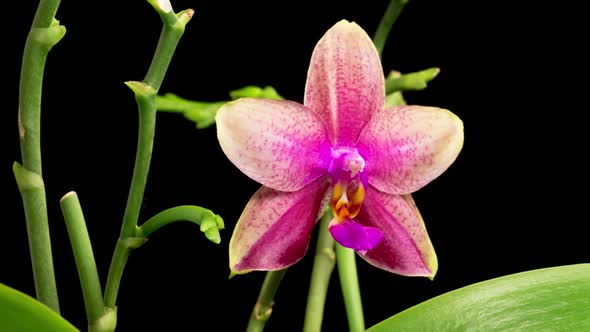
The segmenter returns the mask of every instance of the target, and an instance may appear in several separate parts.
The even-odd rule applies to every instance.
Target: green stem
[[[26,219],[31,259],[35,284],[37,299],[55,311],[59,313],[59,305],[54,271],[48,222],[45,190],[42,177],[40,123],[42,86],[45,63],[50,49],[61,40],[65,33],[65,27],[59,25],[55,19],[55,15],[60,4],[60,0],[41,0],[38,7],[28,36],[25,43],[20,77],[19,96],[19,109],[18,120],[22,162],[22,166],[15,166],[15,176],[21,193]],[[27,187],[25,178],[36,178],[34,187]]]
[[[89,325],[89,331],[94,331],[94,324],[102,317],[105,312],[103,302],[102,291],[94,256],[83,213],[77,194],[74,192],[69,192],[61,199],[60,203],[72,247],[82,289],[88,323]]]
[[[201,230],[209,240],[217,244],[220,244],[220,237],[219,230],[224,229],[224,223],[221,217],[208,209],[196,206],[186,205],[171,208],[163,211],[157,214],[144,223],[138,230],[138,236],[146,237],[146,238],[159,229],[171,223],[181,221],[188,221],[199,225]]]
[[[129,246],[124,245],[126,238],[135,237],[137,221],[149,170],[155,130],[155,108],[150,106],[149,96],[145,96],[141,98],[136,96],[139,109],[139,133],[136,159],[131,186],[125,211],[120,237],[115,249],[108,276],[105,291],[105,305],[114,308],[119,286],[130,250]]]
[[[377,50],[380,57],[381,57],[385,43],[392,27],[395,22],[405,6],[409,0],[391,0],[381,20],[373,39],[374,44]]]
[[[204,110],[214,106],[216,110],[229,101],[213,102],[204,102],[185,99],[175,95],[171,93],[164,94],[166,95],[156,97],[158,111],[164,112],[177,113],[184,113],[192,111],[197,109]]]
[[[271,271],[267,272],[266,276],[256,303],[253,309],[246,332],[260,332],[264,330],[266,321],[270,318],[272,311],[272,307],[274,303],[273,299],[280,284],[287,270],[286,269],[275,271]]]
[[[334,240],[328,230],[329,223],[333,217],[332,212],[328,211],[321,218],[319,233],[311,278],[311,282],[308,295],[303,332],[317,332],[321,331],[325,301],[331,274],[334,268],[335,263],[334,244]]]
[[[336,258],[340,282],[348,319],[349,329],[350,332],[361,332],[365,330],[364,318],[356,266],[356,260],[355,252],[351,249],[346,248],[336,243]]]
[[[139,214],[147,179],[151,159],[156,120],[156,104],[155,99],[177,45],[184,32],[185,26],[192,16],[193,11],[189,9],[176,14],[172,10],[165,12],[155,0],[147,0],[160,15],[164,25],[151,65],[143,82],[125,82],[135,94],[139,112],[139,129],[137,151],[133,175],[119,239],[115,248],[108,275],[104,298],[105,306],[114,309],[123,271],[131,249],[135,247],[132,240],[137,237],[138,230],[137,225]]]

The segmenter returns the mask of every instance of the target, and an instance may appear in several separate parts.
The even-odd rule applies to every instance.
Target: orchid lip
[[[333,238],[342,246],[353,249],[361,254],[364,254],[368,251],[376,247],[383,239],[383,233],[377,228],[364,226],[351,219],[339,220],[335,217],[330,223],[329,230]]]

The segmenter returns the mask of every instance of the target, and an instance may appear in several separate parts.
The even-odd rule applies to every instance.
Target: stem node
[[[128,86],[134,93],[136,97],[144,97],[148,98],[156,95],[156,93],[155,89],[148,84],[145,83],[140,81],[126,81],[128,82],[124,82],[126,86]]]
[[[334,262],[336,261],[336,256],[334,251],[333,248],[324,248],[322,251],[323,254],[328,257],[328,259]]]
[[[136,249],[140,247],[148,241],[148,239],[144,237],[128,237],[124,238],[120,238],[119,240],[122,245],[126,248],[131,250],[132,249]]]
[[[262,320],[266,321],[271,316],[272,312],[272,306],[274,305],[274,301],[269,302],[271,303],[265,304],[258,301],[255,306],[254,311],[255,316],[257,320]]]
[[[117,310],[115,306],[115,308],[105,307],[102,315],[98,318],[89,324],[89,332],[110,332],[115,330],[117,323]]]
[[[31,40],[37,43],[46,50],[48,51],[54,46],[65,36],[66,30],[65,26],[61,25],[53,25],[47,28],[35,28],[31,29],[30,34]]]
[[[13,162],[13,171],[19,190],[21,193],[33,190],[44,190],[44,182],[42,176],[34,172],[30,171],[26,169],[20,164],[17,162]]]

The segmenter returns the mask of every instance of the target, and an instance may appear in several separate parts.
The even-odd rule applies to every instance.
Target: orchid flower
[[[463,145],[463,128],[461,120],[449,111],[433,107],[405,106],[384,109],[384,75],[378,54],[370,38],[358,25],[343,20],[328,30],[315,47],[309,67],[303,105],[291,101],[243,98],[226,104],[219,111],[216,118],[218,138],[222,149],[230,161],[249,177],[263,185],[250,200],[238,221],[230,242],[230,269],[236,274],[257,270],[279,270],[294,264],[306,254],[314,224],[328,203],[335,214],[328,228],[332,236],[342,246],[354,249],[362,258],[378,268],[402,275],[434,277],[438,265],[436,255],[419,212],[410,194],[421,188],[444,172],[456,158]]]

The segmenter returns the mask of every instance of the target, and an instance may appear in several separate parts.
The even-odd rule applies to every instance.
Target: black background
[[[531,269],[590,261],[584,226],[587,222],[584,164],[587,141],[582,118],[588,107],[574,101],[575,53],[568,47],[567,34],[557,32],[555,19],[539,16],[534,7],[516,8],[514,4],[478,1],[411,1],[391,33],[383,58],[384,68],[408,72],[436,66],[442,70],[426,91],[405,94],[409,103],[449,108],[465,121],[465,146],[455,164],[443,175],[415,195],[439,258],[440,270],[435,280],[395,276],[358,261],[367,326],[371,325],[424,300],[474,282]],[[86,324],[77,274],[58,203],[60,196],[75,189],[81,198],[103,284],[119,230],[134,160],[137,125],[135,100],[122,82],[144,78],[162,26],[157,15],[145,1],[63,1],[57,16],[68,29],[65,38],[51,51],[46,68],[42,119],[44,170],[57,278],[63,316],[82,329]],[[118,302],[120,331],[151,330],[243,330],[265,274],[257,272],[229,280],[227,245],[237,218],[258,185],[239,172],[220,152],[213,127],[201,131],[178,115],[160,114],[158,120],[153,160],[141,216],[142,221],[165,208],[186,203],[205,206],[224,216],[227,226],[219,246],[206,241],[195,225],[178,223],[158,232],[147,244],[133,253],[125,271]],[[328,28],[342,18],[355,21],[373,35],[388,1],[237,1],[177,1],[172,2],[177,10],[191,7],[197,10],[177,50],[161,90],[197,100],[226,100],[228,91],[247,85],[272,85],[286,98],[301,102],[308,63],[314,45]],[[3,216],[0,222],[0,281],[27,293],[34,294],[22,204],[10,170],[13,160],[20,160],[17,125],[18,78],[23,46],[37,2],[29,0],[4,4],[3,14],[15,22],[4,27],[2,72],[1,149],[0,169]],[[289,270],[277,295],[274,312],[267,326],[269,331],[297,331],[302,327],[313,250]],[[345,331],[346,321],[336,274],[328,293],[324,325],[327,331]]]

